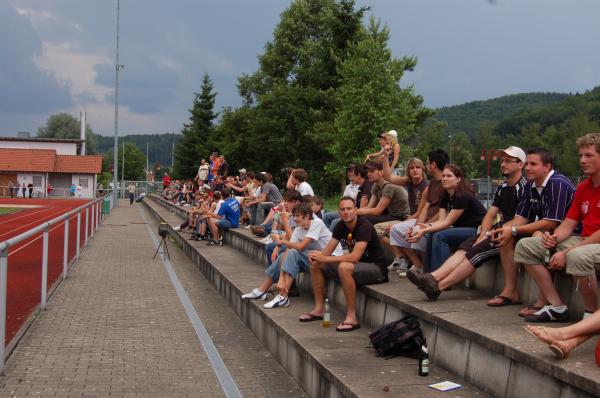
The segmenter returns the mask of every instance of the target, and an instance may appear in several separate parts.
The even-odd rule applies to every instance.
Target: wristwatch
[[[518,229],[514,226],[512,226],[511,231],[512,236],[515,237],[518,235],[517,230]]]

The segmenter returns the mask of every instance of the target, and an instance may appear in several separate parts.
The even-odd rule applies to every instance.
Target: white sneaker
[[[180,229],[180,226],[176,226],[172,228],[174,232],[175,231],[180,231],[181,227]]]
[[[260,240],[261,243],[266,243],[264,244],[272,243],[273,241],[271,237],[272,236],[268,236]]]
[[[250,293],[245,294],[240,297],[243,299],[252,299],[267,300],[267,292],[261,292],[258,288],[254,288]]]
[[[403,268],[399,268],[397,271],[398,276],[402,277],[406,277],[407,270],[410,269],[420,273],[423,273],[423,269],[421,268],[419,268],[414,265],[413,265],[409,267],[410,264],[409,264],[407,260],[405,267],[404,269],[404,264],[401,264],[401,267]]]
[[[286,307],[290,305],[290,301],[289,298],[278,295],[280,294],[276,295],[274,299],[267,303],[262,306],[265,308],[267,308],[272,309],[270,308]]]

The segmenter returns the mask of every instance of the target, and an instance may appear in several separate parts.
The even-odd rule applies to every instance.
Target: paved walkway
[[[4,376],[0,377],[0,396],[121,396],[216,397],[225,396],[224,391],[162,261],[151,259],[155,249],[145,221],[152,221],[148,214],[144,219],[137,204],[131,207],[123,201],[112,213],[84,251],[74,271],[52,297],[47,308],[34,323],[7,363]],[[218,296],[183,253],[171,244],[171,262],[191,303],[215,344],[225,365],[242,395],[259,397],[271,395],[305,396],[302,391]]]

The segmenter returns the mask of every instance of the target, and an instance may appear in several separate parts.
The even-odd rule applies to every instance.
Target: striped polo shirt
[[[528,181],[524,189],[523,195],[517,208],[517,215],[525,218],[532,222],[543,219],[560,222],[564,219],[573,199],[575,188],[571,181],[563,175],[552,170],[547,177],[541,187],[536,187],[534,181]]]

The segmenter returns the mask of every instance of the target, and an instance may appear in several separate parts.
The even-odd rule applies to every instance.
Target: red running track
[[[41,300],[42,249],[43,243],[42,232],[13,246],[9,250],[8,259],[6,336],[5,343],[7,346],[32,313]],[[58,200],[50,199],[36,199],[0,198],[0,204],[29,205],[35,205],[41,207],[25,209],[16,213],[0,216],[0,242],[21,234],[45,222],[53,219],[90,201],[89,200],[75,199]],[[47,286],[48,292],[62,274],[64,243],[64,221],[51,227],[49,232],[48,251],[48,275]],[[77,216],[73,215],[70,219],[69,225],[68,256],[69,262],[74,258],[76,251]],[[80,240],[80,248],[85,240],[85,210],[81,213]],[[88,238],[92,227],[92,212],[90,208],[88,226]]]

